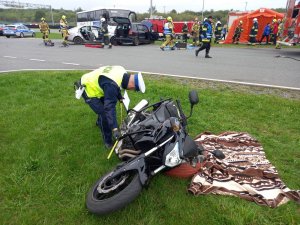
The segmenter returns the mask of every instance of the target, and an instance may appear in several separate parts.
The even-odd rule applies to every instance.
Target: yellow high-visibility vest
[[[128,72],[121,66],[105,66],[83,75],[81,79],[81,84],[86,86],[85,87],[85,91],[88,97],[91,97],[89,98],[95,97],[100,98],[104,96],[104,92],[100,86],[99,85],[98,81],[100,76],[104,76],[107,77],[112,80],[120,87],[122,82],[123,76],[123,75]]]

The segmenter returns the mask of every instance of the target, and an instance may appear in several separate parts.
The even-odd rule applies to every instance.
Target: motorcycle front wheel
[[[86,201],[86,205],[89,211],[95,214],[102,215],[110,213],[120,209],[124,207],[134,200],[139,194],[142,190],[142,186],[139,178],[138,171],[133,170],[131,171],[126,171],[120,175],[114,176],[113,172],[107,174],[102,177],[96,182],[88,193]]]

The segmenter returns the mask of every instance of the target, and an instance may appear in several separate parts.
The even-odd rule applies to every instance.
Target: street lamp
[[[202,22],[204,18],[203,16],[204,6],[204,0],[203,0],[202,13]]]

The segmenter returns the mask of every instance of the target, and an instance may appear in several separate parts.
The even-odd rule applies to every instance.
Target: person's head
[[[211,23],[213,19],[213,17],[211,16],[209,16],[208,19]]]
[[[255,23],[259,20],[256,18],[254,18],[253,21]]]
[[[278,19],[278,23],[281,23],[281,19]]]
[[[243,22],[242,19],[241,21],[240,19],[239,24],[241,24],[242,26]]]
[[[217,25],[220,24],[221,26],[221,21],[217,21],[216,25],[217,23]]]
[[[102,17],[100,20],[102,21],[100,22],[105,22],[106,21],[105,18]]]
[[[146,88],[141,72],[135,74],[131,74],[125,73],[123,76],[123,77],[121,85],[122,88],[128,90],[132,90],[139,91],[143,93],[145,92]]]
[[[43,16],[41,19],[42,22],[45,22],[45,18]]]
[[[172,22],[172,17],[170,16],[168,16],[167,19],[168,22]]]
[[[278,21],[275,19],[274,18],[272,22],[275,23]]]
[[[187,25],[187,21],[185,21],[184,24]]]
[[[63,14],[61,18],[64,20],[66,19],[66,16],[64,15]]]
[[[198,17],[195,17],[195,21],[197,22],[198,21]]]

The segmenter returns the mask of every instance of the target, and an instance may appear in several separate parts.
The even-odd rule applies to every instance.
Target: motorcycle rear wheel
[[[88,193],[86,201],[86,205],[89,211],[95,214],[104,215],[115,211],[120,209],[124,207],[134,200],[139,194],[142,190],[142,186],[139,178],[138,171],[127,171],[116,177],[110,175],[113,173],[109,173],[99,179],[93,186]]]

